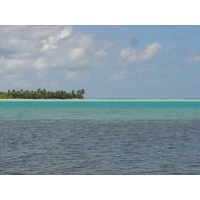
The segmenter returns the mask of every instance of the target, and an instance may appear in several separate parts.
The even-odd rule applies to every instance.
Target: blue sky
[[[62,26],[58,25],[52,26],[0,26],[0,90],[5,91],[14,89],[35,90],[39,88],[44,88],[51,91],[62,90],[70,91],[84,88],[86,92],[85,98],[200,98],[200,26],[152,25],[120,25],[108,26],[88,25]]]

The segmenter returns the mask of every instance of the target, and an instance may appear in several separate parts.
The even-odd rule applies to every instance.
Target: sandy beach
[[[153,102],[157,101],[162,102],[175,102],[173,101],[182,102],[188,102],[186,101],[199,102],[200,100],[200,99],[0,99],[0,101],[113,101],[111,102],[118,101],[127,101],[140,102],[142,101],[147,102],[151,101]]]
[[[87,100],[85,101],[90,100],[92,99],[0,99],[0,101],[82,101]]]

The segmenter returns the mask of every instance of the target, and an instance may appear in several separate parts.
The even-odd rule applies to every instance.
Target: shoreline
[[[200,102],[200,99],[194,99],[196,98],[192,99],[193,98],[189,99],[121,99],[117,98],[119,99],[0,99],[0,101],[124,101],[129,102],[127,101],[134,102],[142,102],[140,101],[145,102],[152,102],[150,101],[155,102],[155,101],[162,102],[175,102],[173,101],[182,102],[191,101]]]
[[[85,100],[91,100],[89,99],[0,99],[0,101],[80,101],[78,100],[82,101]]]

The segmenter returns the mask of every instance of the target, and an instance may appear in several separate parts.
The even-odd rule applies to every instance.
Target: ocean
[[[127,100],[120,100],[9,100],[0,100],[0,175],[11,175],[15,174],[22,175],[183,175],[188,174],[200,175],[200,100],[148,100],[150,99],[142,100],[137,99]]]

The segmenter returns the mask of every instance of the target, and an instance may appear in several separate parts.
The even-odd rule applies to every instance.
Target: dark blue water
[[[0,101],[0,174],[66,174],[176,174],[200,174],[200,101]]]

